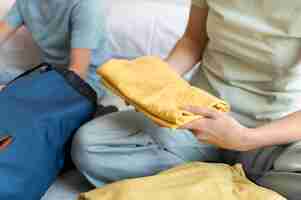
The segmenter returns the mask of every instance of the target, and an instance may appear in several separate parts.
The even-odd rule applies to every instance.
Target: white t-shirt
[[[263,123],[280,118],[301,109],[301,67],[299,63],[301,59],[301,0],[289,0],[289,1],[277,0],[192,0],[194,4],[201,7],[208,6],[209,10],[207,25],[207,31],[210,39],[203,57],[203,64],[197,85],[202,88],[208,89],[231,104],[233,113],[236,118],[244,124],[248,126],[256,126]]]

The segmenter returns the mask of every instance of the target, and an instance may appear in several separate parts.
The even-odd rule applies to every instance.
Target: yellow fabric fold
[[[191,121],[201,117],[183,110],[184,107],[189,106],[195,106],[211,108],[224,112],[230,111],[230,106],[225,102],[200,89],[193,87],[186,81],[180,77],[177,73],[173,71],[167,63],[156,57],[142,57],[131,61],[127,60],[117,60],[113,59],[106,63],[97,70],[97,73],[102,77],[104,85],[147,116],[162,126],[173,128],[177,128]]]
[[[78,200],[181,200],[185,199],[194,200],[198,200],[202,199],[209,200],[284,200],[286,199],[275,192],[256,185],[247,179],[240,164],[239,165],[231,166],[223,164],[204,163],[200,162],[195,162],[193,163],[185,164],[163,172],[157,175],[143,178],[132,179],[118,182],[84,193],[79,196]]]

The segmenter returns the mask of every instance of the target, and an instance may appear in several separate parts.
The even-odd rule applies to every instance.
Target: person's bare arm
[[[19,28],[13,28],[6,23],[5,21],[0,21],[0,51],[3,46],[3,45],[9,38],[15,34],[18,29]],[[4,85],[0,85],[0,91],[6,86]]]
[[[0,21],[0,49],[6,41],[12,36],[15,34],[18,29],[19,28],[13,28],[8,25],[5,21]]]
[[[216,145],[222,148],[240,151],[247,151],[275,145],[286,144],[293,142],[300,141],[301,139],[301,111],[296,112],[281,119],[256,128],[248,128],[243,126],[229,115],[210,109],[193,107],[188,109],[188,111],[205,117],[187,124],[183,126],[183,128],[190,129],[201,142],[205,142]]]
[[[70,60],[69,69],[73,71],[82,78],[85,79],[86,77],[91,58],[91,50],[89,49],[79,48],[75,48],[71,50],[71,55]]]
[[[250,130],[250,138],[251,138],[253,142],[251,144],[253,148],[255,148],[274,145],[281,144],[287,144],[293,142],[300,141],[301,139],[301,111],[298,111],[285,117],[281,119],[268,124],[264,126],[253,129]]]
[[[182,75],[186,72],[193,68],[194,65],[201,61],[202,57],[208,41],[206,26],[208,13],[208,7],[200,8],[196,6],[192,6],[191,9],[188,25],[185,33],[183,37],[179,40],[174,48],[166,60],[171,66],[175,70]]]

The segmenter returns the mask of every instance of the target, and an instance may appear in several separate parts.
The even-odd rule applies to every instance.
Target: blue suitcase
[[[46,64],[41,65],[21,75],[17,78],[9,83],[0,93],[0,200],[39,200],[53,182],[64,165],[65,151],[66,142],[72,137],[74,132],[84,123],[92,118],[96,109],[96,94],[92,88],[75,74],[69,70],[56,68]]]

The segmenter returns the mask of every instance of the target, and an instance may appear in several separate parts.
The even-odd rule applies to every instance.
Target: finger
[[[201,118],[196,120],[195,120],[183,125],[183,126],[180,127],[180,129],[184,129],[195,130],[201,131],[207,128],[206,127],[207,125],[205,124],[208,124],[208,120],[210,120],[205,118]]]
[[[210,108],[200,107],[193,106],[189,106],[185,108],[186,111],[187,109],[187,111],[197,115],[200,115],[207,118],[216,118],[218,117],[220,113],[219,112],[215,110]]]
[[[197,138],[199,142],[208,144],[212,144],[210,142],[210,135],[206,134],[208,133],[202,132],[198,132],[194,133],[194,134],[196,138]]]
[[[205,141],[209,141],[210,139],[210,135],[208,133],[205,132],[197,134],[197,138],[200,140],[204,142]]]

